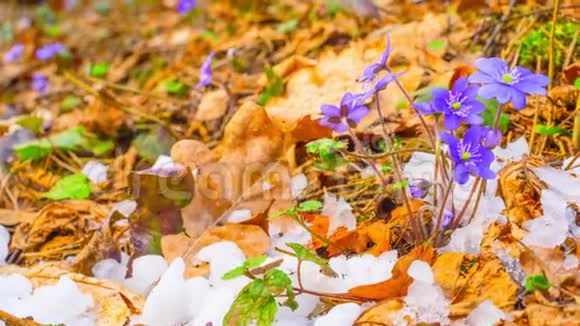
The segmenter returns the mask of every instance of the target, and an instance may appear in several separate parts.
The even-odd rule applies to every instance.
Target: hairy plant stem
[[[392,74],[393,75],[393,79],[396,84],[403,94],[407,100],[409,104],[415,111],[420,120],[422,127],[425,131],[429,139],[431,146],[432,149],[435,149],[435,142],[434,137],[425,120],[415,107],[412,98],[404,88],[400,82],[398,78],[391,69],[387,66],[386,68],[388,72]],[[377,103],[378,101],[378,95],[377,97]]]
[[[375,173],[376,173],[380,180],[382,185],[386,187],[388,183],[387,181],[377,167],[376,167],[374,163],[369,161],[363,158],[363,162],[371,167]],[[364,151],[364,147],[352,129],[352,128],[349,127],[348,131],[355,144],[355,146],[356,150],[362,153]]]
[[[432,235],[429,240],[430,242],[434,241],[437,235],[439,234],[442,220],[444,213],[446,205],[446,203],[449,198],[454,186],[453,179],[452,177],[451,179],[447,186],[444,193],[437,218],[437,221]]]
[[[408,217],[411,222],[412,227],[415,239],[420,241],[424,240],[426,236],[423,231],[420,225],[421,221],[418,220],[419,216],[414,216],[407,194],[406,189],[402,188],[400,192],[402,196],[404,204],[407,210]],[[390,134],[388,132],[384,123],[384,119],[382,113],[380,103],[379,93],[378,91],[375,98],[376,102],[376,107],[380,118],[382,122],[381,124],[384,138],[387,147],[387,151],[392,151],[394,146],[393,145]],[[403,179],[399,160],[397,155],[392,155],[391,159],[393,163],[393,168],[395,175],[395,179],[397,183],[402,182]]]

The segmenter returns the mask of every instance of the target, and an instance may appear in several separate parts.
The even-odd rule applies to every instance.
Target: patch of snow
[[[266,181],[265,181],[263,182],[262,183],[262,189],[263,191],[267,191],[273,188],[273,185],[270,183]]]
[[[505,218],[501,213],[505,208],[503,200],[498,197],[493,197],[483,196],[480,202],[480,205],[472,222],[462,227],[455,229],[451,235],[450,241],[446,246],[439,248],[439,253],[450,252],[462,252],[477,255],[480,253],[480,246],[484,233],[491,224],[497,221],[501,223],[505,223]],[[465,216],[470,216],[470,212],[469,214],[465,214]]]
[[[135,259],[132,264],[132,276],[128,278],[124,281],[125,286],[134,292],[141,295],[146,296],[151,290],[155,284],[168,269],[168,263],[162,256],[156,255],[145,255]]]
[[[152,169],[159,169],[172,168],[176,166],[182,166],[177,163],[173,161],[171,157],[166,155],[160,155],[157,159],[156,161],[151,168]]]
[[[376,171],[370,166],[366,166],[360,173],[361,178],[363,178],[376,177],[377,175]]]
[[[136,201],[127,199],[114,204],[112,207],[111,212],[115,212],[116,211],[122,214],[123,216],[128,217],[136,210],[137,206],[137,205]]]
[[[94,304],[91,296],[81,292],[77,285],[68,276],[61,276],[58,282],[53,285],[39,287],[35,289],[31,295],[22,299],[16,309],[8,312],[20,318],[32,317],[36,322],[46,324],[60,324],[80,326],[93,325],[95,317],[91,310]],[[28,283],[20,282],[29,290]]]
[[[241,265],[245,259],[245,255],[234,242],[226,241],[222,241],[210,245],[200,250],[196,256],[197,260],[210,263],[210,272],[209,279],[212,284],[223,282],[222,277],[225,273],[236,267]]]
[[[563,266],[564,270],[568,271],[569,270],[575,270],[577,269],[579,264],[579,260],[577,256],[574,254],[569,254],[567,255],[566,255],[563,262]]]
[[[6,264],[5,260],[9,252],[10,233],[9,232],[4,226],[0,225],[0,266],[2,266]]]
[[[247,209],[239,209],[231,212],[227,218],[227,221],[231,223],[239,223],[247,220],[251,218],[252,214],[251,210]]]
[[[560,197],[568,201],[580,201],[580,178],[574,176],[567,171],[553,168],[554,167],[546,166],[545,167],[533,168],[534,173],[543,181],[548,185],[550,189],[558,193]]]
[[[333,271],[339,274],[337,278],[330,277],[320,273],[320,267],[314,263],[308,262],[302,262],[302,279],[304,287],[310,289],[323,292],[338,293],[343,293],[356,286],[375,283],[389,279],[392,275],[392,269],[397,261],[397,254],[396,249],[382,254],[378,257],[368,254],[349,257],[343,256],[334,257],[329,260],[329,264]],[[297,279],[294,274],[296,269],[297,261],[294,257],[287,257],[280,268],[286,271],[294,277],[295,283],[297,283]]]
[[[102,163],[98,161],[94,160],[89,160],[84,166],[81,172],[84,175],[94,184],[98,184],[107,181],[107,175],[108,167]]]
[[[292,198],[297,198],[303,191],[308,185],[308,181],[306,176],[302,173],[291,177],[290,181],[291,185],[291,190]]]
[[[492,151],[496,157],[496,161],[492,163],[491,168],[494,172],[497,172],[507,165],[509,162],[521,160],[524,156],[528,154],[529,148],[527,141],[524,136],[514,141],[509,144],[507,144],[505,148],[497,147]],[[499,158],[502,160],[497,160]]]
[[[331,193],[325,193],[324,198],[324,203],[321,214],[329,217],[329,226],[327,235],[331,235],[335,232],[337,228],[344,226],[348,230],[354,230],[356,227],[356,218],[352,212],[352,207],[342,198],[340,198],[335,195]]]
[[[362,307],[354,303],[346,303],[334,306],[326,315],[320,317],[315,321],[314,326],[351,326],[362,312]]]
[[[511,321],[512,319],[510,315],[505,313],[495,305],[490,299],[484,301],[480,304],[467,316],[466,321],[466,325],[471,326],[493,326],[498,322],[502,320]]]
[[[312,236],[308,231],[293,221],[291,221],[292,224],[283,231],[283,230],[280,224],[275,222],[269,223],[268,235],[270,235],[271,243],[271,247],[270,254],[275,255],[280,255],[273,249],[276,248],[292,251],[286,244],[293,242],[301,244],[305,244],[309,242]]]
[[[105,259],[96,263],[91,270],[92,274],[99,279],[105,279],[115,281],[121,284],[125,279],[128,269],[127,265],[129,261],[129,257],[126,253],[122,252],[121,255],[121,260],[120,262],[112,258]]]
[[[190,303],[193,298],[193,294],[189,292],[189,288],[186,281],[183,276],[185,268],[183,259],[177,258],[171,264],[147,298],[144,305],[142,315],[136,318],[133,322],[136,324],[140,323],[148,325],[165,326],[173,326],[177,324],[185,323],[193,317],[190,311]]]
[[[552,248],[563,243],[567,236],[571,233],[571,221],[567,215],[567,201],[563,198],[554,190],[546,189],[542,191],[541,200],[542,206],[544,211],[543,216],[527,221],[522,225],[528,232],[522,241],[528,245],[533,245],[545,248]],[[576,232],[575,222],[572,228],[572,232]]]
[[[568,173],[579,175],[580,175],[580,161],[578,161],[578,158],[572,166],[576,166],[566,171]],[[563,167],[567,167],[575,158],[574,156],[568,158],[563,161]]]
[[[433,273],[429,264],[420,260],[416,260],[410,266],[407,273],[415,280],[409,287],[407,295],[404,300],[405,306],[401,311],[396,314],[400,318],[403,316],[408,316],[416,323],[439,323],[443,325],[447,325],[451,323],[448,317],[449,311],[449,300],[446,298],[438,284],[435,282]]]
[[[500,242],[496,240],[492,244],[492,248],[493,252],[503,264],[506,271],[514,281],[523,287],[525,284],[527,277],[527,275],[523,269],[518,257],[514,257],[505,249],[503,247]]]

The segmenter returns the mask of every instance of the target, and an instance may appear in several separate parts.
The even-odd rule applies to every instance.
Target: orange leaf
[[[366,237],[375,244],[367,252],[375,256],[379,256],[386,251],[390,250],[390,226],[386,224],[384,220],[378,220],[362,228],[359,232],[361,237]]]
[[[425,246],[418,246],[406,255],[400,258],[393,268],[392,277],[387,280],[373,284],[354,287],[348,291],[348,294],[354,296],[370,300],[383,300],[389,298],[394,298],[404,296],[407,294],[408,286],[412,283],[412,279],[407,273],[407,271],[412,262],[419,259],[431,264],[433,263],[435,256],[435,250],[433,247]]]

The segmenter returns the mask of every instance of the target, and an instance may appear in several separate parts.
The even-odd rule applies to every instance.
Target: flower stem
[[[476,190],[480,183],[482,179],[481,177],[477,177],[471,189],[467,199],[458,215],[455,217],[452,223],[452,228],[456,228],[459,224],[469,205],[470,204],[474,194],[475,194]]]
[[[423,232],[419,222],[414,215],[407,194],[406,189],[401,189],[401,192],[404,204],[407,210],[408,218],[410,219],[415,239],[422,241],[426,236]],[[387,149],[387,151],[393,151],[393,144],[390,135],[387,131],[382,114],[381,110],[379,94],[377,91],[376,98],[376,107],[380,117],[381,117],[381,124]],[[391,158],[393,165],[395,175],[395,179],[397,183],[403,180],[399,159],[398,159],[397,155],[392,155]]]
[[[444,194],[443,197],[440,207],[439,213],[438,213],[436,225],[433,233],[429,241],[433,241],[436,237],[440,230],[440,228],[445,209],[447,200],[448,200],[454,186],[453,179],[452,177],[450,181],[448,184]]]
[[[420,122],[428,137],[432,148],[433,150],[435,147],[435,142],[434,137],[430,129],[429,129],[425,120],[415,107],[412,98],[404,88],[400,82],[398,78],[388,66],[386,68],[388,72],[392,74],[393,75],[393,79],[398,87],[401,91],[409,103],[410,105],[415,111],[420,120]],[[377,103],[378,101],[378,95],[377,97]]]
[[[363,162],[370,166],[377,175],[381,181],[382,186],[386,186],[388,183],[387,181],[382,174],[375,165],[374,163],[369,161],[363,158]],[[348,131],[355,144],[355,148],[360,152],[362,153],[364,151],[364,147],[352,129],[352,128],[349,127]]]

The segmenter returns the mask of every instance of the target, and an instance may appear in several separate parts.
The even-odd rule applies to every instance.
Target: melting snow
[[[107,180],[107,175],[108,167],[102,163],[95,160],[91,160],[86,163],[81,172],[84,175],[94,184],[102,183]]]
[[[2,266],[6,264],[5,260],[8,254],[8,247],[10,240],[10,235],[8,231],[4,226],[0,225],[0,266]]]
[[[352,212],[352,207],[342,198],[340,198],[330,193],[325,193],[324,198],[324,203],[321,214],[329,217],[329,224],[328,235],[333,234],[336,230],[338,228],[342,226],[346,227],[347,230],[354,230],[356,227],[356,218]]]
[[[330,310],[327,314],[317,319],[313,326],[351,326],[355,321],[362,311],[362,307],[354,303],[346,303],[337,305]]]
[[[511,316],[505,313],[501,310],[495,306],[495,304],[489,299],[484,301],[480,304],[467,316],[466,323],[469,326],[491,326],[502,320],[512,321]]]
[[[302,173],[291,178],[291,190],[292,198],[297,198],[303,191],[307,186],[308,185],[308,181],[306,176]]]

